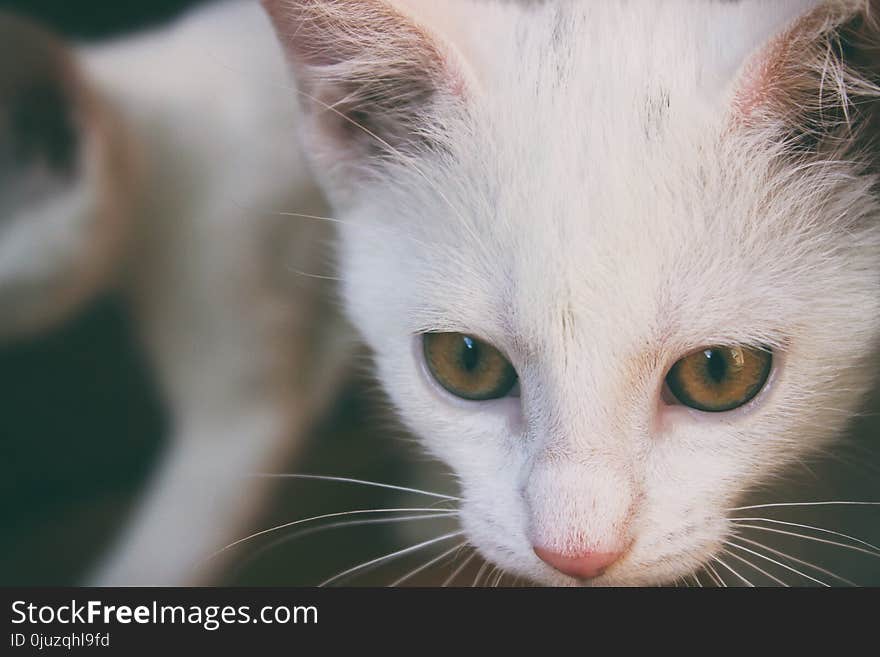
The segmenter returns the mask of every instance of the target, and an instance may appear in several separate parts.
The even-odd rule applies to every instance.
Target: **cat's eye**
[[[518,378],[515,369],[499,350],[484,341],[467,334],[451,333],[427,333],[422,336],[425,361],[431,374],[440,385],[453,395],[467,400],[484,401],[506,397],[514,389]]]
[[[671,369],[666,378],[668,389],[681,404],[704,412],[721,412],[733,410],[751,401],[761,390],[767,382],[772,367],[772,355],[769,349],[741,346],[716,346],[702,349],[679,360]]]

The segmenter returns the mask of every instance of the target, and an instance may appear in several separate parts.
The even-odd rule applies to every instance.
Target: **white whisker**
[[[478,586],[478,583],[485,572],[489,567],[490,563],[485,561],[478,571],[474,580],[471,586],[472,588]]]
[[[726,582],[720,576],[716,569],[710,563],[706,563],[705,567],[714,580],[716,584],[720,587],[727,587]]]
[[[408,580],[439,562],[463,547],[467,545],[467,541],[463,541],[463,542],[444,552],[438,556],[433,558],[427,562],[394,581],[388,586],[395,587]]]
[[[728,512],[740,511],[754,509],[784,507],[815,506],[844,505],[861,506],[880,506],[880,502],[860,501],[820,501],[816,502],[804,502],[776,503],[764,504],[745,506],[728,509]]]
[[[737,522],[733,524],[740,524],[738,521],[760,521],[769,523],[809,529],[819,532],[825,533],[848,539],[876,551],[880,555],[880,547],[874,545],[865,541],[847,534],[815,526],[766,518],[752,517],[735,517],[730,519]]]
[[[275,526],[264,530],[259,531],[237,540],[227,545],[210,555],[208,559],[215,557],[221,553],[247,541],[249,541],[261,536],[279,531],[286,528],[320,520],[354,515],[384,513],[415,513],[419,512],[441,514],[449,514],[450,510],[444,509],[420,508],[388,508],[384,509],[364,509],[324,514],[294,521]]]
[[[464,570],[467,566],[478,554],[476,548],[472,552],[444,582],[441,586],[444,587],[448,587]]]
[[[749,553],[783,568],[814,582],[826,587],[831,587],[827,583],[800,571],[793,567],[778,561],[772,558],[731,541],[727,541],[727,544],[731,546]],[[752,541],[740,535],[739,539],[771,552],[779,556],[797,561],[799,561],[782,552],[775,550],[755,541]]]
[[[795,563],[801,564],[850,586],[858,587],[858,584],[827,569],[784,552],[748,538],[742,535],[737,535],[738,539],[744,541],[761,548],[771,553],[787,559]]]
[[[880,553],[852,545],[808,535],[778,529],[743,523],[733,523],[739,527],[748,528],[762,531],[775,533],[839,547],[866,554],[871,556],[880,558]]]
[[[319,280],[330,281],[341,281],[341,278],[327,275],[323,275],[310,273],[306,272],[296,269],[292,268],[288,268],[288,271],[294,274],[307,278]]]
[[[747,559],[735,553],[725,549],[724,553],[742,562],[751,568],[764,575],[773,581],[785,587],[789,587],[789,585],[782,580],[756,565]]]
[[[714,558],[714,560],[735,575],[739,579],[743,581],[747,586],[754,588],[756,586],[726,563],[722,559],[716,555]]]
[[[258,473],[250,476],[262,478],[294,479],[327,481],[363,485],[399,491],[419,494],[452,501],[461,501],[461,498],[453,496],[419,489],[372,481],[351,478],[309,474],[295,474],[281,473],[277,474],[267,473]]]
[[[379,224],[360,223],[348,221],[331,217],[288,211],[277,211],[273,213],[278,216],[309,219],[308,220],[320,221],[358,228],[369,228],[370,230],[383,231],[387,233],[392,233],[391,229],[383,225]],[[410,235],[400,235],[395,231],[394,236],[401,236],[405,239],[426,248],[430,248],[428,244]]]
[[[279,538],[260,548],[240,564],[239,569],[243,568],[265,554],[280,546],[303,537],[337,529],[371,525],[392,524],[413,521],[443,519],[458,517],[457,511],[447,513],[435,513],[374,519],[345,521],[330,523],[316,527],[310,527]]]
[[[420,543],[371,560],[357,565],[329,578],[321,583],[318,587],[324,587],[349,575],[360,571],[374,565],[387,562],[436,543],[455,537],[460,536],[465,532],[457,531],[435,538]]]

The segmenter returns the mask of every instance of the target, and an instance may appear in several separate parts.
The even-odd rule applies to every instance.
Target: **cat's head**
[[[114,282],[129,241],[129,228],[139,172],[132,135],[80,65],[73,49],[47,30],[24,19],[0,11],[0,341],[51,328]]]
[[[872,375],[870,354],[880,330],[880,214],[876,193],[878,32],[867,2],[702,2],[391,2],[387,0],[264,0],[293,64],[303,96],[303,137],[342,222],[340,263],[347,309],[375,353],[380,378],[406,422],[461,481],[463,523],[471,542],[502,569],[548,584],[657,584],[688,574],[719,552],[730,529],[728,515],[744,492],[772,480],[783,468],[827,445],[857,407]]]

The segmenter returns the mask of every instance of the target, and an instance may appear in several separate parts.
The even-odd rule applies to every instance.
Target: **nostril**
[[[540,559],[563,574],[580,579],[589,579],[597,577],[603,573],[620,558],[622,552],[587,552],[576,555],[563,555],[538,547],[534,547],[534,551]]]

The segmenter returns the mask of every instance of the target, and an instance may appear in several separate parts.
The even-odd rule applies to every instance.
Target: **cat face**
[[[431,452],[450,466],[461,483],[463,528],[484,556],[509,572],[546,584],[647,585],[668,583],[688,574],[724,550],[730,512],[744,492],[769,482],[787,466],[826,446],[857,406],[870,381],[870,354],[880,330],[880,234],[871,168],[843,162],[855,141],[816,139],[809,156],[792,157],[794,122],[777,121],[767,98],[784,102],[761,76],[783,61],[778,41],[754,49],[798,14],[760,16],[758,4],[712,6],[703,16],[689,5],[614,6],[596,3],[518,9],[504,4],[453,5],[450,14],[473,12],[471,23],[484,26],[479,40],[457,31],[453,46],[428,32],[428,18],[406,5],[355,2],[266,4],[281,26],[297,22],[302,41],[290,51],[312,105],[306,108],[306,138],[342,218],[340,265],[347,310],[375,354],[379,376],[404,420]],[[751,55],[737,64],[714,52],[724,26],[759,24],[728,49]],[[343,25],[340,7],[354,20],[377,28],[363,43],[332,36]],[[386,78],[353,74],[382,36]],[[318,49],[318,37],[343,46]]]

